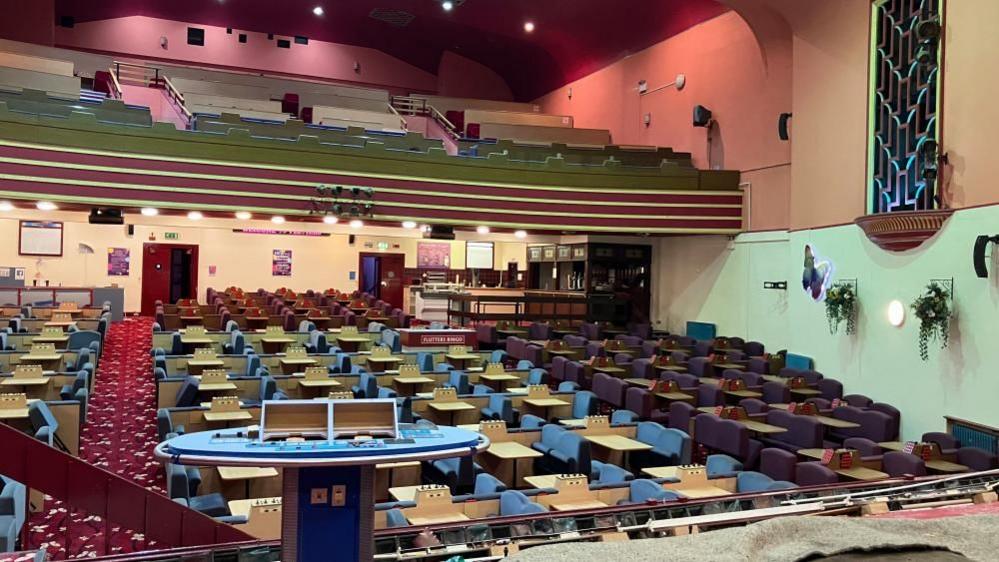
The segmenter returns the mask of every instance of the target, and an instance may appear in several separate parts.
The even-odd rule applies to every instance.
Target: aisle
[[[152,452],[157,443],[155,383],[151,373],[151,318],[130,318],[111,326],[105,340],[105,348],[95,378],[86,420],[81,433],[80,458],[164,494],[165,484],[160,466],[154,459]],[[69,514],[62,503],[46,497],[45,509],[29,517],[29,547],[47,547],[51,559],[60,560],[130,552],[155,546],[153,542],[147,544],[142,535],[113,525],[106,542],[104,523],[99,518],[77,513]],[[105,542],[109,543],[109,552],[105,552]]]

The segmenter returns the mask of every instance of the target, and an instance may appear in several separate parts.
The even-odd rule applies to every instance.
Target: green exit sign
[[[168,240],[177,240],[180,238],[179,233],[173,232],[168,232],[164,233],[164,238]]]

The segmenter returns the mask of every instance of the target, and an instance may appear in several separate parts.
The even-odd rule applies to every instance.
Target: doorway
[[[165,303],[175,303],[182,298],[197,298],[198,266],[198,246],[192,245],[146,243],[143,248],[141,311],[142,315],[153,315],[155,311],[155,303],[158,299]]]
[[[359,254],[358,282],[359,290],[369,293],[395,307],[402,308],[403,302],[403,278],[405,258],[404,254],[392,254],[363,252]]]

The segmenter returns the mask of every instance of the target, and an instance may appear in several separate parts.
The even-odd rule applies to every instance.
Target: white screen
[[[491,242],[467,242],[466,247],[466,268],[471,269],[493,269],[494,263],[494,244]]]
[[[63,256],[63,224],[59,222],[23,221],[20,226],[20,237],[19,254],[24,255]]]

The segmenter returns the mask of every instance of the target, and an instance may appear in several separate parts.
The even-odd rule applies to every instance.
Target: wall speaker
[[[785,141],[789,140],[789,121],[792,117],[792,113],[780,113],[778,121],[778,135],[780,140]]]
[[[134,236],[135,232],[135,225],[133,224],[127,224],[126,227],[126,231],[128,236]]]
[[[986,261],[986,251],[987,247],[990,242],[999,242],[999,236],[979,235],[976,239],[973,252],[973,265],[978,278],[988,278],[988,269]]]
[[[707,127],[711,124],[712,118],[712,112],[707,108],[701,105],[696,105],[693,109],[693,126],[698,127]]]
[[[355,243],[355,236],[354,234],[350,234],[348,238],[348,241],[349,245],[353,246]]]

